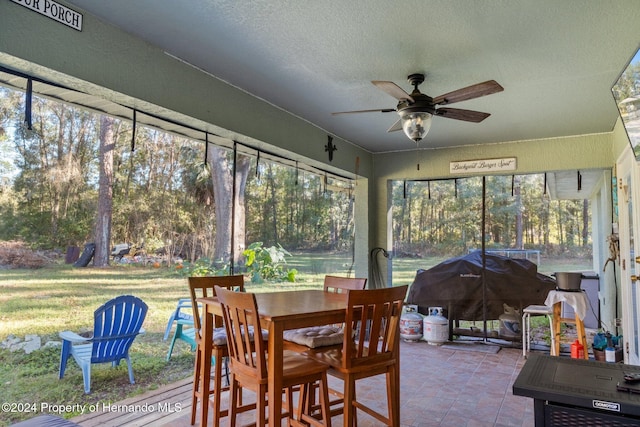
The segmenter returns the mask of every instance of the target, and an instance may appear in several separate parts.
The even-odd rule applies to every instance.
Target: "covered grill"
[[[524,259],[515,259],[493,254],[485,253],[486,266],[483,285],[483,258],[482,251],[478,250],[463,256],[447,260],[427,270],[419,270],[408,292],[407,303],[418,305],[420,313],[428,313],[428,307],[438,306],[447,309],[449,320],[466,320],[473,321],[498,319],[504,312],[503,303],[521,311],[523,307],[533,304],[543,305],[548,292],[555,289],[557,283],[551,277],[538,273],[536,264]]]

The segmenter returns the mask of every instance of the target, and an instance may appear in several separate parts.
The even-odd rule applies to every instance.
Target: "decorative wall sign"
[[[490,159],[478,160],[450,162],[450,174],[473,173],[500,172],[505,171],[513,171],[517,169],[516,157],[511,158]]]
[[[13,2],[50,18],[74,29],[82,32],[82,21],[83,15],[53,0],[12,0]]]

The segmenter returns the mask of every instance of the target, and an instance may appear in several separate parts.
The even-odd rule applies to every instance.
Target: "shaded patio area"
[[[443,346],[435,346],[422,342],[401,342],[401,426],[423,427],[440,426],[474,427],[479,426],[534,426],[533,399],[512,395],[512,385],[524,363],[521,348],[499,348],[489,344],[451,344]],[[82,415],[71,420],[83,426],[160,426],[185,427],[190,425],[191,402],[191,380],[187,379],[140,396],[112,404],[112,410]],[[383,410],[386,404],[384,397],[385,383],[383,378],[375,377],[358,382],[358,395]],[[359,412],[358,425],[362,427],[377,426],[379,422]],[[342,426],[342,417],[333,417],[332,426]],[[242,421],[251,421],[253,413],[247,413]],[[143,408],[146,403],[147,411],[132,411],[133,407]],[[226,403],[226,392],[223,396],[223,407]],[[222,425],[227,425],[227,419],[222,419]]]

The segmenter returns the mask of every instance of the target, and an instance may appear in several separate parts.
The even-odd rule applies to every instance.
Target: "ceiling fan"
[[[375,86],[398,100],[397,108],[335,112],[331,115],[371,112],[397,112],[401,118],[389,128],[388,133],[402,129],[409,138],[416,142],[424,138],[430,129],[432,116],[439,116],[452,119],[478,123],[490,116],[490,114],[476,111],[452,108],[437,108],[437,106],[451,104],[500,92],[505,89],[495,81],[491,80],[456,90],[434,98],[420,92],[418,86],[424,82],[424,74],[416,73],[408,76],[409,83],[414,86],[412,93],[408,93],[391,81],[371,81]]]

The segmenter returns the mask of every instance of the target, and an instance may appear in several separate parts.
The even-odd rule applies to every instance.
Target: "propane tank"
[[[571,358],[582,359],[584,358],[584,346],[576,339],[571,345]]]
[[[419,341],[423,336],[423,316],[418,313],[416,305],[406,305],[403,310],[400,321],[400,336],[406,341]]]
[[[429,307],[429,315],[424,318],[424,340],[433,345],[440,345],[448,341],[449,335],[449,323],[447,318],[442,315],[443,311],[442,307]]]

